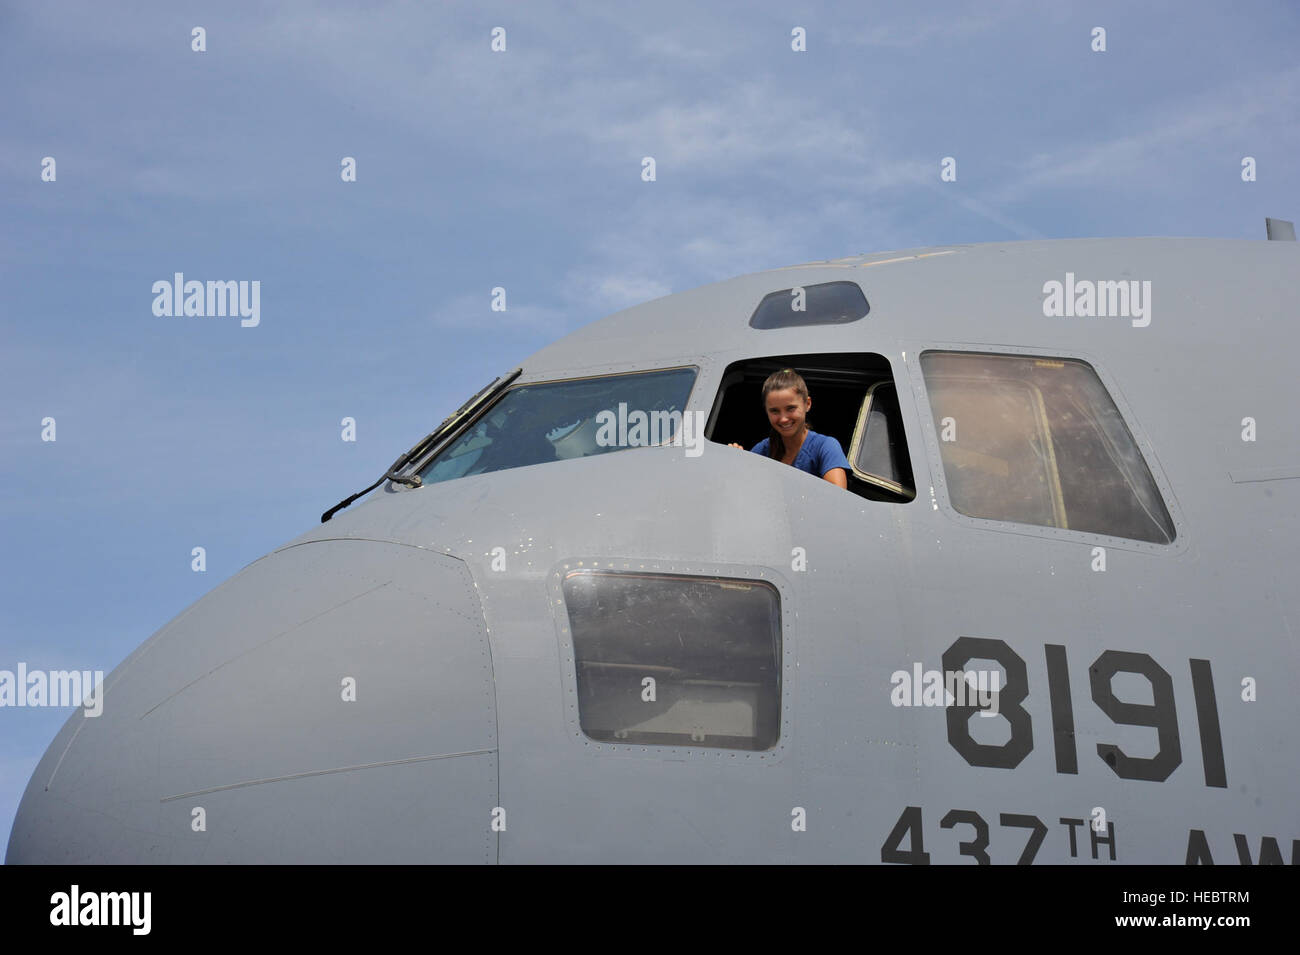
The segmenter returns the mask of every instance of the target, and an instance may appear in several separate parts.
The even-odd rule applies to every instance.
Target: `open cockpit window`
[[[865,317],[869,311],[869,304],[859,285],[855,282],[838,281],[791,288],[770,293],[763,298],[749,320],[750,326],[757,329],[767,329],[849,323]]]
[[[722,443],[739,443],[749,450],[771,434],[763,401],[762,385],[769,375],[784,368],[794,368],[807,384],[812,404],[805,418],[808,430],[834,438],[846,453],[853,470],[847,476],[848,490],[868,499],[900,503],[912,500],[915,496],[910,457],[891,367],[882,355],[866,353],[835,353],[757,358],[735,362],[726,369],[706,433],[707,438]]]
[[[682,427],[682,415],[698,371],[693,366],[643,372],[516,385],[483,409],[426,461],[418,465],[417,475],[423,485],[504,469],[600,454],[629,447],[669,443]]]
[[[779,594],[770,582],[661,574],[574,570],[561,581],[573,642],[580,727],[587,737],[600,741],[755,750],[770,750],[780,737],[782,632]]]
[[[931,351],[921,353],[920,361],[934,420],[950,503],[956,511],[969,517],[1059,528],[1165,544],[1173,542],[1176,530],[1152,475],[1118,409],[1090,364],[1073,359]]]
[[[900,496],[909,498],[914,496],[912,472],[902,425],[896,388],[892,381],[878,381],[869,387],[861,408],[849,456],[855,476]]]

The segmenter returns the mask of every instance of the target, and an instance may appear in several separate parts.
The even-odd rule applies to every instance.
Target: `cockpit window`
[[[1120,413],[1091,365],[1073,359],[929,351],[920,355],[952,508],[966,516],[1074,530],[1163,544],[1174,541],[1175,528],[1150,471]]]
[[[668,443],[681,428],[681,417],[698,370],[687,367],[656,371],[520,385],[507,391],[501,398],[417,472],[424,485],[487,472],[597,454],[629,447]]]
[[[765,409],[761,387],[769,375],[783,368],[795,369],[806,382],[812,404],[805,420],[809,430],[834,439],[846,453],[852,469],[847,476],[848,491],[874,501],[905,504],[915,498],[909,450],[890,363],[883,355],[871,353],[824,353],[816,354],[773,355],[736,361],[726,367],[706,432],[708,439],[723,443],[738,443],[751,449],[770,434],[771,427]]]
[[[770,293],[763,298],[750,319],[750,326],[757,329],[769,329],[786,327],[849,323],[865,317],[869,311],[869,305],[859,285],[855,282],[839,281],[792,288]]]
[[[580,726],[586,737],[611,742],[765,750],[775,746],[780,732],[782,647],[780,602],[777,590],[766,581],[640,573],[574,571],[564,577],[562,585],[573,641]]]
[[[855,475],[878,486],[907,498],[915,496],[910,462],[899,409],[896,389],[892,381],[882,381],[874,384],[869,388],[861,409],[850,456]]]

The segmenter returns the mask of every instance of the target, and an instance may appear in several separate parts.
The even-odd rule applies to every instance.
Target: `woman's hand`
[[[739,444],[735,443],[729,443],[728,446],[734,448],[741,449],[739,450],[744,450],[743,446]]]

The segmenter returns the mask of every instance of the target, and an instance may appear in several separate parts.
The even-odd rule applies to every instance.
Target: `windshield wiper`
[[[420,457],[464,419],[497,396],[522,373],[522,368],[517,368],[507,375],[496,379],[473,396],[437,427],[398,458],[376,482],[342,501],[322,514],[320,523],[325,523],[338,511],[346,507],[371,491],[387,480],[414,488],[422,485],[421,479],[417,476],[401,476],[397,474],[412,461]]]

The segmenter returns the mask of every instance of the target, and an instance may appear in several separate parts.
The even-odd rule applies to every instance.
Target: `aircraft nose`
[[[487,636],[474,582],[463,562],[425,549],[379,541],[331,539],[288,546],[246,567],[162,628],[106,678],[101,716],[75,710],[39,764],[19,807],[8,847],[8,863],[165,863],[492,862],[497,856],[490,825],[497,792],[496,706]]]

